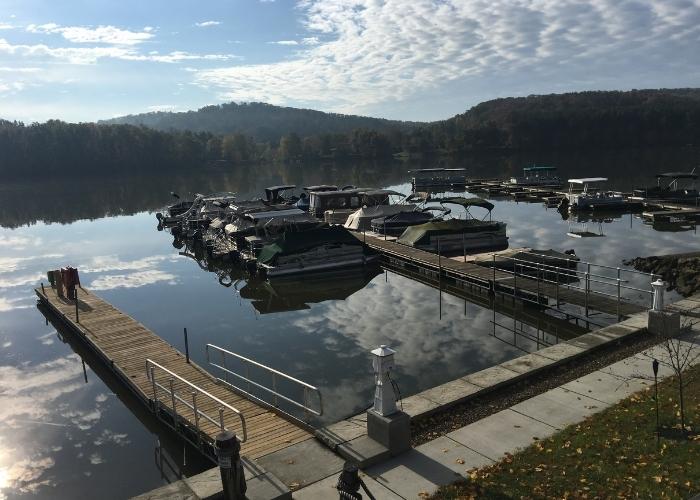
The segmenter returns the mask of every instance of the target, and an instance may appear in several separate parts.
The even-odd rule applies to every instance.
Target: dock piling
[[[240,457],[240,450],[241,446],[234,432],[222,430],[216,437],[215,443],[216,451],[223,489],[223,496],[225,500],[246,500],[245,494],[247,487]]]
[[[41,286],[42,294],[45,295],[46,295],[44,286],[43,282],[41,282]]]
[[[188,334],[186,326],[184,329],[184,337],[185,347],[186,361],[189,365],[190,361],[189,351],[188,338]]]
[[[75,292],[75,311],[76,323],[80,323],[79,318],[79,309],[78,302],[77,289]]]

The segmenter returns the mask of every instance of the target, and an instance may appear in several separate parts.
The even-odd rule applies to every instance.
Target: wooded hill
[[[368,129],[380,131],[387,131],[391,129],[407,130],[417,125],[417,123],[397,121],[363,116],[329,113],[313,110],[277,106],[259,102],[243,103],[232,102],[219,105],[206,106],[195,111],[179,112],[155,112],[125,116],[97,122],[101,124],[119,124],[142,125],[162,131],[176,130],[181,131],[206,132],[222,135],[238,133],[246,136],[250,136],[261,142],[279,142],[283,136],[294,133],[301,137],[325,134],[346,134],[356,129]]]
[[[213,106],[186,113],[157,113],[120,118],[138,125],[101,122],[97,124],[69,124],[56,120],[30,125],[0,120],[0,177],[19,177],[53,174],[117,173],[122,171],[163,172],[180,168],[196,168],[205,164],[233,165],[241,163],[366,160],[387,160],[400,153],[413,157],[447,156],[458,157],[467,152],[492,151],[560,151],[696,146],[700,145],[700,89],[589,92],[498,99],[482,103],[448,120],[419,124],[284,108],[259,103]]]

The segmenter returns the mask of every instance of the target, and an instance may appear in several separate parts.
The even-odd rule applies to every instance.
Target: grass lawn
[[[528,448],[489,467],[470,472],[470,479],[440,489],[432,499],[487,498],[688,498],[700,492],[700,435],[691,433],[688,438],[680,438],[679,400],[676,378],[670,378],[659,385],[659,405],[661,436],[658,447],[656,436],[656,409],[653,388],[634,395],[576,425],[571,426],[551,438],[536,441]],[[692,380],[685,390],[686,428],[700,431],[700,366],[696,366],[684,372],[684,378],[692,375]]]

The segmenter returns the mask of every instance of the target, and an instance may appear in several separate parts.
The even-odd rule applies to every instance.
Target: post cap
[[[652,284],[652,286],[665,287],[666,285],[666,284],[663,280],[659,279],[658,279],[650,284]]]
[[[371,355],[372,354],[378,357],[384,357],[388,356],[393,355],[397,352],[385,345],[381,345],[380,347],[375,349],[371,351]]]

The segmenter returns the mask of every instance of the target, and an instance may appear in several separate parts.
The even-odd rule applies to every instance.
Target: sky
[[[490,98],[587,90],[700,87],[700,0],[205,0],[0,0],[0,118],[30,122],[55,118],[70,121],[91,121],[129,114],[161,110],[184,111],[222,102],[262,101],[273,104],[407,120],[428,121],[448,118]]]

